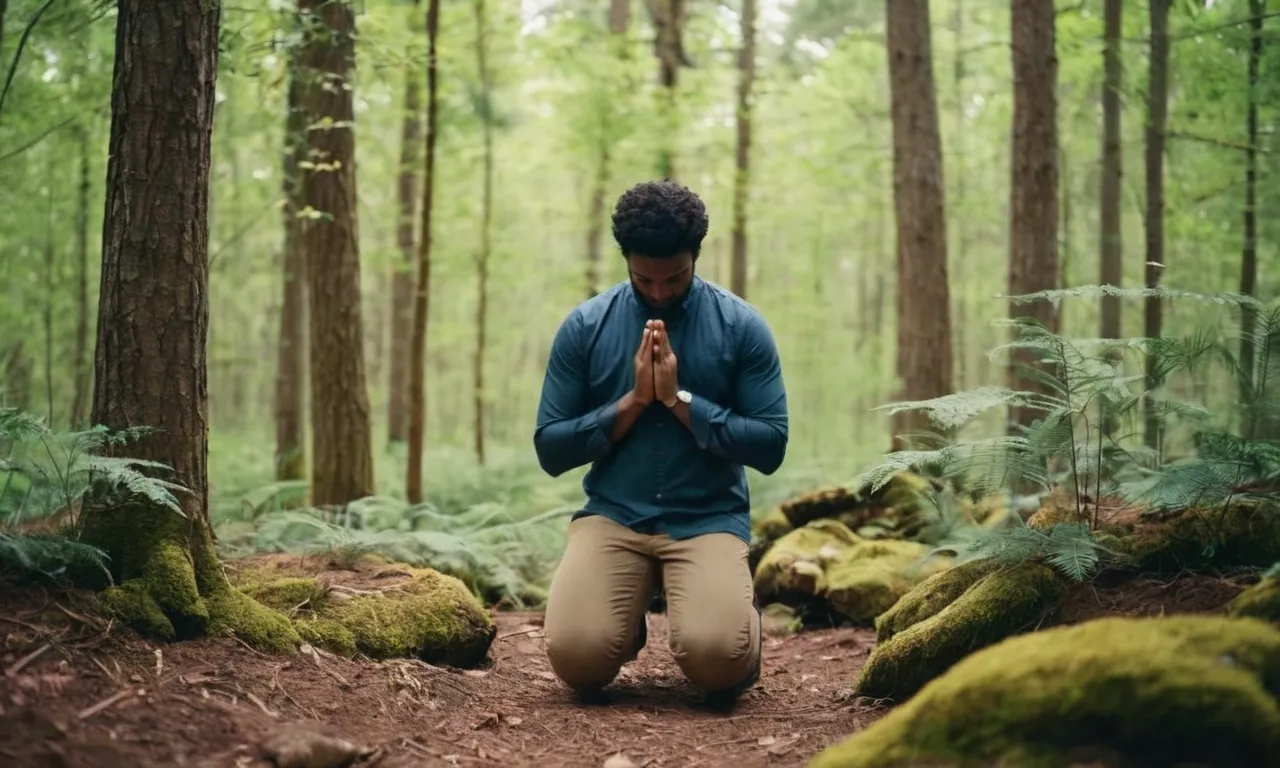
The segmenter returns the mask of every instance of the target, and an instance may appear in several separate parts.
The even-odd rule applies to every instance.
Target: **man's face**
[[[630,280],[635,291],[653,308],[664,308],[681,301],[689,289],[694,275],[694,260],[691,253],[684,251],[671,258],[651,258],[633,255],[627,258]]]

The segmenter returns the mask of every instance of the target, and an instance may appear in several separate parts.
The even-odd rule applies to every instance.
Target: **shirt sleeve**
[[[751,467],[765,474],[771,474],[779,468],[784,458],[788,439],[788,415],[785,389],[776,344],[770,329],[758,314],[753,314],[743,327],[738,342],[738,368],[735,378],[735,411],[694,394],[690,406],[692,432],[699,446],[714,454]]]
[[[607,455],[612,446],[611,435],[617,415],[617,403],[609,403],[593,409],[588,407],[585,338],[581,315],[575,311],[561,325],[553,339],[543,384],[534,434],[534,444],[541,468],[553,477]]]

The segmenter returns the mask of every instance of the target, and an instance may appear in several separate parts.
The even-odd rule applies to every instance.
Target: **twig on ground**
[[[543,631],[543,627],[536,627],[528,629],[514,631],[498,635],[495,639],[495,641],[499,641],[518,636],[531,634]]]
[[[89,718],[128,697],[136,695],[140,696],[145,694],[145,689],[139,689],[127,688],[79,712],[77,716],[79,720],[85,720]]]
[[[10,678],[14,676],[30,663],[51,648],[50,644],[46,643],[39,648],[23,657],[17,661],[5,671],[5,676]]]
[[[270,717],[275,718],[279,718],[279,713],[269,709],[261,699],[251,692],[244,692],[244,695],[257,706],[265,714]]]
[[[44,635],[51,634],[49,629],[40,627],[17,618],[5,616],[0,616],[0,621],[24,627],[38,634]]]

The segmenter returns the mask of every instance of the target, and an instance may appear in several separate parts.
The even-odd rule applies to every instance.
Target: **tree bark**
[[[1145,259],[1145,283],[1147,288],[1157,288],[1165,268],[1163,167],[1167,119],[1168,75],[1170,48],[1168,30],[1169,0],[1149,0],[1150,45],[1147,117],[1145,132],[1145,169],[1146,207],[1144,220],[1146,248]],[[1148,355],[1145,368],[1147,390],[1144,394],[1144,443],[1150,450],[1159,450],[1161,445],[1161,418],[1151,391],[1161,384],[1154,355]],[[1147,296],[1144,307],[1144,336],[1152,339],[1160,337],[1162,332],[1162,301],[1157,297]]]
[[[1248,102],[1246,120],[1245,179],[1243,222],[1243,239],[1240,286],[1240,293],[1256,297],[1257,279],[1257,163],[1259,78],[1263,44],[1263,22],[1264,0],[1250,0],[1250,44],[1247,65]],[[1246,307],[1242,310],[1240,364],[1245,374],[1244,380],[1252,383],[1251,387],[1241,384],[1241,401],[1247,406],[1243,434],[1248,438],[1255,437],[1257,426],[1254,408],[1248,408],[1250,404],[1258,405],[1266,382],[1255,382],[1255,337],[1257,320],[1254,308]],[[1264,342],[1269,350],[1272,339],[1268,338]],[[1273,431],[1268,424],[1264,429],[1268,434]]]
[[[355,144],[353,133],[354,13],[348,1],[300,0],[299,7],[307,31],[299,58],[303,102],[309,127],[309,166],[304,176],[302,236],[307,259],[311,351],[310,366],[312,425],[312,503],[316,505],[343,505],[374,493],[370,404],[366,387],[357,228]]]
[[[306,475],[304,403],[306,352],[305,304],[306,300],[306,254],[303,247],[299,213],[302,207],[300,178],[307,149],[306,116],[303,110],[300,76],[297,61],[290,59],[283,157],[283,192],[285,200],[283,215],[284,237],[282,260],[282,293],[274,401],[276,434],[275,476],[278,481],[303,479]]]
[[[492,96],[487,57],[487,32],[484,0],[473,0],[475,22],[477,67],[481,90],[483,146],[483,176],[480,243],[476,258],[478,284],[475,323],[476,341],[473,360],[473,371],[474,445],[477,462],[482,466],[485,462],[484,362],[486,358],[488,282],[491,236],[493,169],[494,162]]]
[[[749,165],[752,123],[751,118],[752,90],[755,74],[755,48],[756,0],[742,0],[740,15],[740,33],[742,44],[739,57],[739,80],[736,122],[737,135],[732,240],[732,267],[730,285],[731,291],[742,298],[746,299],[747,277],[747,237],[746,208],[750,178]]]
[[[92,420],[110,429],[149,427],[159,431],[125,448],[129,456],[167,464],[173,481],[188,489],[179,496],[181,515],[161,505],[131,498],[90,497],[85,505],[83,539],[107,552],[116,586],[103,592],[103,605],[133,627],[170,640],[209,632],[235,634],[254,645],[275,648],[296,647],[299,639],[286,619],[232,589],[217,562],[207,512],[207,453],[208,399],[205,355],[208,329],[208,194],[220,5],[206,0],[118,0],[112,107]],[[108,445],[109,454],[123,449]]]
[[[898,288],[896,297],[898,322],[897,369],[903,399],[922,400],[948,394],[953,387],[943,163],[931,49],[928,0],[886,0],[887,45],[893,131],[894,196],[896,219]],[[913,433],[930,429],[927,419],[921,412],[906,411],[893,416],[892,450],[900,450],[913,441]]]
[[[409,436],[406,477],[406,500],[415,505],[423,500],[422,475],[426,403],[425,371],[430,289],[435,147],[437,134],[438,84],[437,44],[439,23],[439,0],[429,0],[426,21],[428,45],[426,124],[425,139],[423,193],[417,260],[411,342],[408,403],[409,411]]]
[[[601,115],[602,135],[598,137],[598,149],[597,166],[588,208],[587,249],[587,263],[585,273],[587,299],[598,294],[600,288],[603,248],[602,244],[607,192],[615,133],[616,118],[611,114]],[[609,46],[613,54],[624,62],[629,58],[626,37],[629,25],[630,11],[630,0],[610,0],[609,25]]]
[[[678,125],[677,94],[680,67],[683,56],[682,38],[685,13],[685,0],[648,0],[656,34],[655,46],[659,65],[659,82],[662,88],[659,109],[663,117],[662,141],[658,159],[658,176],[664,179],[676,180],[675,145]]]
[[[1123,0],[1105,0],[1104,82],[1102,96],[1103,118],[1101,187],[1099,199],[1100,251],[1100,283],[1120,287],[1122,281],[1121,248],[1121,190],[1122,168],[1121,143],[1121,107],[1120,96],[1122,85],[1121,41]],[[1121,334],[1121,305],[1119,297],[1104,296],[1101,301],[1100,337],[1118,339]]]
[[[79,150],[79,178],[75,224],[75,247],[78,270],[74,368],[74,392],[68,421],[73,429],[83,428],[87,413],[92,374],[92,366],[89,360],[89,326],[91,309],[89,299],[89,276],[90,266],[88,240],[89,236],[89,222],[90,170],[88,129],[82,124],[76,124],[75,135]]]
[[[416,212],[418,150],[421,139],[422,78],[416,66],[411,63],[405,67],[405,98],[401,137],[401,153],[397,187],[399,210],[397,225],[397,243],[402,255],[401,263],[394,267],[392,300],[394,321],[390,330],[391,342],[390,376],[388,400],[388,441],[394,443],[404,442],[409,434],[406,404],[409,363],[409,351],[413,310],[415,247],[414,219]],[[420,0],[414,0],[410,28],[416,32],[420,30]]]
[[[1011,6],[1013,90],[1014,96],[1012,127],[1010,246],[1007,277],[1009,294],[1014,296],[1056,288],[1058,273],[1059,176],[1056,119],[1056,90],[1058,63],[1055,47],[1054,0],[1013,0]],[[1038,368],[1047,373],[1052,372],[1033,351],[1020,349],[1011,354],[1008,375],[1011,389],[1047,393],[1052,390],[1025,371]],[[1009,316],[1012,321],[1026,316],[1037,320],[1054,333],[1058,332],[1057,314],[1051,301],[1040,301],[1027,306],[1010,304]],[[1043,413],[1033,408],[1010,408],[1009,431],[1017,435]]]

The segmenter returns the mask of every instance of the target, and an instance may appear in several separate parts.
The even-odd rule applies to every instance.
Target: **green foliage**
[[[1046,532],[1018,524],[994,530],[960,525],[939,547],[966,557],[994,556],[1003,560],[1042,559],[1073,579],[1084,579],[1110,552],[1094,538],[1096,500],[1114,498],[1162,512],[1280,498],[1280,389],[1271,383],[1271,352],[1280,340],[1280,310],[1239,294],[1201,294],[1163,289],[1122,289],[1109,286],[1085,286],[1014,297],[1014,302],[1049,301],[1110,295],[1128,299],[1155,296],[1167,301],[1203,301],[1256,319],[1252,332],[1229,324],[1202,327],[1186,337],[1109,339],[1069,338],[1030,318],[1005,322],[1017,336],[991,352],[1031,352],[1033,364],[1018,367],[1037,387],[1021,391],[987,385],[925,401],[891,403],[881,407],[888,411],[917,410],[926,412],[937,430],[929,435],[941,448],[892,452],[864,470],[851,486],[878,489],[898,471],[911,470],[933,475],[976,497],[1030,488],[1037,496],[1062,486],[1069,490],[1081,522],[1061,523]],[[1240,406],[1224,418],[1204,405],[1176,397],[1178,377],[1209,376],[1240,391]],[[960,431],[988,411],[1016,407],[1033,410],[1038,416],[1029,428],[1007,427],[1013,434],[962,438]],[[1154,410],[1161,437],[1154,451],[1141,444],[1144,401]],[[1166,446],[1182,441],[1190,456],[1170,455]],[[1126,370],[1126,353],[1138,353],[1134,372]],[[1253,366],[1242,362],[1242,348],[1253,352]],[[1141,366],[1149,360],[1154,364],[1150,381]]]
[[[98,454],[105,449],[118,449],[152,432],[143,426],[112,431],[100,426],[78,431],[56,432],[38,417],[12,408],[0,408],[0,569],[11,568],[23,573],[59,577],[79,567],[91,566],[109,574],[106,553],[80,541],[82,508],[91,493],[93,504],[116,504],[131,500],[144,500],[183,516],[176,494],[185,492],[181,485],[145,473],[167,470],[164,464],[148,460]]]

